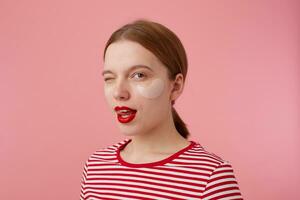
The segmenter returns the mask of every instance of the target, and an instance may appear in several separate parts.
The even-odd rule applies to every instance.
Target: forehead
[[[126,40],[121,40],[123,41],[118,41],[113,43],[109,45],[106,51],[104,63],[104,71],[108,70],[113,71],[126,71],[132,67],[137,68],[136,66],[148,66],[154,71],[160,70],[161,66],[160,68],[161,63],[160,62],[153,53],[148,50],[138,43]]]

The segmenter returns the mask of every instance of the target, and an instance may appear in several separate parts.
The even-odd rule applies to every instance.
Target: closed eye
[[[105,78],[104,81],[108,81],[109,80],[113,78]]]

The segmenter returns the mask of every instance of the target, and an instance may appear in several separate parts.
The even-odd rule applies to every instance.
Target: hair
[[[121,40],[129,40],[138,43],[153,53],[168,70],[168,78],[171,80],[175,80],[177,74],[179,73],[183,74],[184,82],[187,74],[188,63],[186,53],[184,48],[179,38],[169,29],[163,25],[149,20],[140,18],[130,23],[124,25],[118,29],[114,32],[112,34],[106,44],[103,55],[103,61],[105,58],[105,54],[108,46],[114,42]],[[180,135],[187,139],[190,134],[185,123],[184,123],[173,106],[175,102],[173,99],[172,104],[172,115],[175,126]]]

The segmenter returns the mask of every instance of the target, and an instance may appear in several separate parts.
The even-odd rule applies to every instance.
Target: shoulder
[[[219,176],[220,174],[227,175],[233,175],[233,168],[230,162],[224,158],[212,152],[207,150],[197,142],[196,143],[193,148],[189,149],[183,156],[190,160],[188,161],[193,163],[193,166],[197,167],[210,178],[213,178]]]
[[[213,168],[214,168],[224,163],[225,163],[229,162],[219,155],[214,153],[214,152],[209,151],[198,142],[193,141],[195,142],[195,145],[190,149],[186,152],[187,155],[196,160],[194,161],[198,161],[202,163],[206,163],[212,167]]]
[[[129,140],[128,138],[121,140],[112,144],[102,147],[100,147],[90,154],[87,160],[85,161],[88,163],[99,161],[115,160],[113,159],[115,159],[118,148]]]
[[[188,152],[192,155],[199,161],[199,165],[205,168],[207,180],[206,179],[205,187],[202,193],[202,199],[206,199],[205,200],[214,198],[215,199],[231,198],[238,199],[242,199],[241,193],[234,172],[233,168],[230,162],[221,157],[220,156],[208,151],[204,148],[198,143]]]
[[[189,156],[194,156],[195,160],[199,162],[201,165],[205,165],[207,169],[208,169],[210,173],[209,172],[210,177],[211,177],[216,174],[225,172],[224,171],[224,170],[227,172],[233,173],[233,168],[231,162],[216,154],[212,152],[208,151],[202,146],[197,142],[196,143],[193,148],[192,148],[186,153],[189,154],[191,155]]]

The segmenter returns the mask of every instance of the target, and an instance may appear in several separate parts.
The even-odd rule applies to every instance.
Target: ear
[[[171,89],[172,87],[170,95],[170,101],[174,101],[175,103],[175,101],[181,94],[183,90],[184,84],[184,79],[182,73],[178,73],[176,76],[175,80],[172,82]]]

